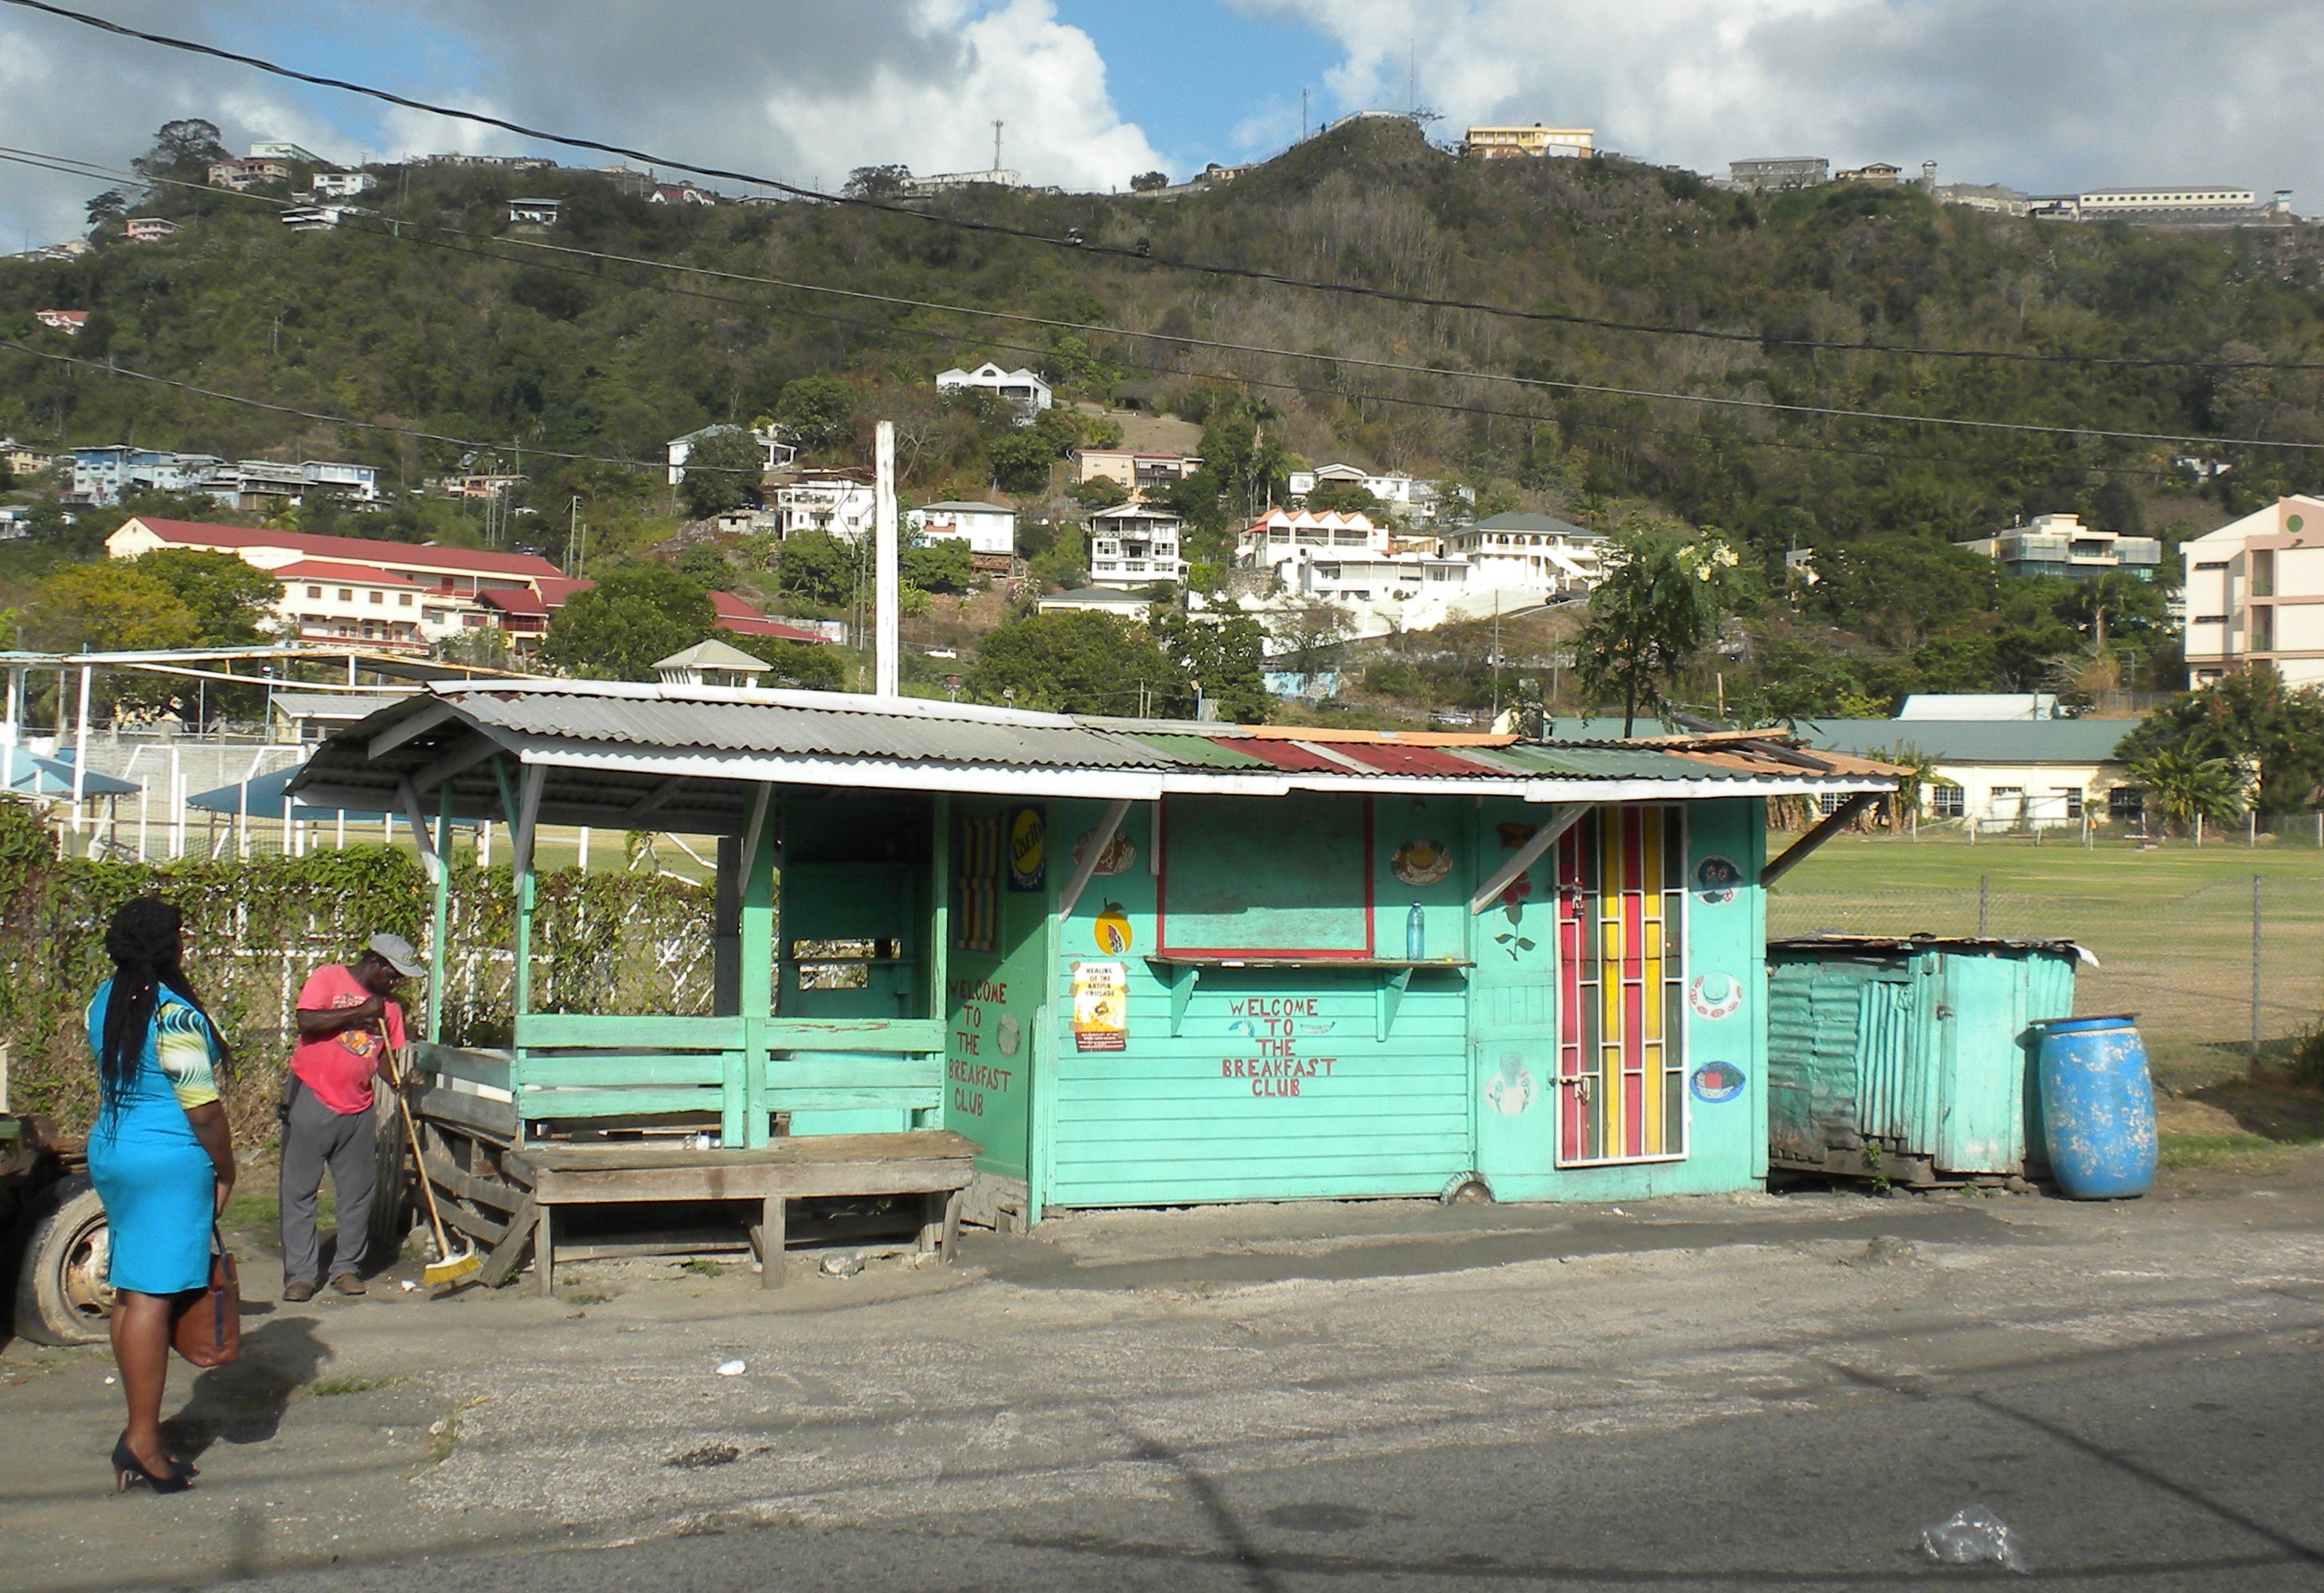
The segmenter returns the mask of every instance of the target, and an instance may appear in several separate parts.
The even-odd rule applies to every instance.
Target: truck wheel
[[[28,1202],[14,1303],[14,1329],[22,1338],[45,1344],[67,1347],[106,1340],[114,1293],[108,1284],[109,1229],[100,1197],[86,1175],[73,1175],[51,1185]]]

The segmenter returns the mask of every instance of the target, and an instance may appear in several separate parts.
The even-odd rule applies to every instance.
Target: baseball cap
[[[383,933],[374,935],[367,942],[366,950],[388,963],[400,974],[408,978],[424,978],[427,971],[416,950],[409,940],[398,935]]]

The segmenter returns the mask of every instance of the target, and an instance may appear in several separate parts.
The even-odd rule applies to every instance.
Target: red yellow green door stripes
[[[1560,1166],[1683,1158],[1685,1146],[1683,984],[1684,831],[1683,810],[1675,806],[1605,806],[1591,811],[1561,838],[1557,851],[1557,977],[1559,981],[1558,1161]]]

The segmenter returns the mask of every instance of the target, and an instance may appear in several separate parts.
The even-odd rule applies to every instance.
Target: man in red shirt
[[[413,946],[401,935],[375,935],[352,964],[320,967],[304,984],[297,1002],[298,1045],[294,1052],[281,1155],[280,1211],[286,1303],[313,1299],[320,1271],[316,1200],[327,1165],[337,1202],[337,1234],[329,1285],[343,1295],[361,1295],[370,1211],[376,1188],[372,1080],[383,1073],[395,1083],[387,1053],[407,1044],[402,1010],[393,997],[403,981],[425,972]]]

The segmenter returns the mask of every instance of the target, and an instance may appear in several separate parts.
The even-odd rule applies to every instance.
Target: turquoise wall
[[[1681,1161],[1559,1170],[1554,1164],[1554,861],[1535,864],[1515,923],[1499,906],[1471,918],[1465,903],[1504,858],[1499,824],[1541,823],[1545,808],[1472,798],[1375,796],[1370,816],[1372,953],[1382,960],[1406,957],[1413,908],[1419,907],[1421,956],[1477,964],[1416,971],[1400,991],[1379,971],[1331,966],[1189,970],[1148,964],[1157,942],[1151,806],[1133,806],[1121,829],[1133,851],[1122,873],[1096,876],[1059,930],[1048,970],[1049,1054],[1038,1062],[1031,1165],[1035,1205],[1096,1206],[1320,1197],[1433,1195],[1478,1172],[1502,1200],[1606,1200],[1750,1188],[1765,1174],[1763,806],[1751,798],[1688,804],[1687,980],[1711,974],[1713,998],[1738,981],[1743,999],[1725,1017],[1686,1009],[1687,1075],[1717,1063],[1712,1082],[1741,1087],[1717,1103],[1686,1094],[1688,1155]],[[1316,864],[1302,824],[1302,796],[1270,803],[1272,846],[1178,844],[1179,867],[1231,869],[1237,888],[1264,898],[1274,877],[1313,915]],[[1120,962],[1127,983],[1128,1032],[1119,1050],[1084,1050],[1072,1025],[1076,965]],[[1102,803],[1049,804],[1049,890],[1070,876],[1075,839],[1100,821]],[[1693,889],[1698,866],[1712,856],[1732,861],[1738,875],[1720,901]],[[1197,835],[1206,817],[1203,798],[1173,799],[1171,835]],[[1205,940],[1222,936],[1220,879],[1191,893],[1203,908]],[[1451,856],[1440,877],[1417,885],[1397,878],[1398,860],[1425,880],[1434,850]],[[1342,914],[1323,947],[1351,947]],[[1254,915],[1256,937],[1274,928]]]
[[[1015,1179],[1028,1178],[1032,1101],[1038,1054],[1045,1048],[1048,925],[1055,888],[1046,880],[1040,889],[1009,889],[1004,853],[999,879],[998,932],[993,951],[948,947],[946,995],[947,1042],[943,1127],[960,1132],[983,1147],[976,1165],[983,1172]],[[955,796],[951,805],[955,820],[1000,819],[1004,848],[1009,821],[1021,805]],[[960,865],[960,831],[954,828],[951,867]],[[938,882],[950,892],[953,880]]]

